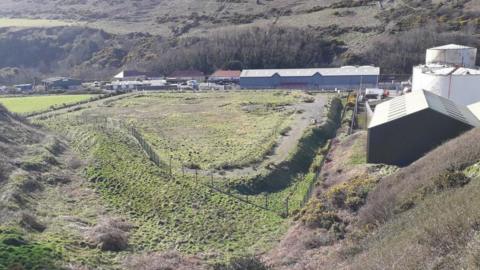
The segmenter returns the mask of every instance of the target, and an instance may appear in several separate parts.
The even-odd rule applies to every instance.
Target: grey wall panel
[[[368,130],[367,143],[367,161],[370,163],[381,163],[393,165],[404,166],[408,165],[443,143],[448,140],[456,137],[474,127],[464,123],[430,109],[426,109],[417,113],[400,118],[372,128]]]

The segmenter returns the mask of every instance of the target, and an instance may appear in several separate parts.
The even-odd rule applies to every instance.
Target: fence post
[[[265,209],[268,209],[268,195],[269,194],[265,193]]]
[[[285,203],[286,211],[286,215],[288,218],[289,212],[289,197],[287,197],[285,202],[286,204]]]

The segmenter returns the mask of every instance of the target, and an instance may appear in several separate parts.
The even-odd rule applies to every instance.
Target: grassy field
[[[187,159],[203,168],[214,168],[226,163],[238,165],[254,162],[262,158],[280,137],[279,130],[292,123],[293,105],[303,103],[304,93],[278,91],[273,92],[196,93],[155,93],[134,95],[111,101],[106,100],[92,104],[91,108],[81,110],[39,122],[71,139],[73,147],[91,161],[85,173],[106,203],[114,209],[129,216],[136,229],[131,233],[131,245],[134,250],[153,251],[175,249],[187,254],[217,254],[211,260],[221,260],[232,256],[251,253],[268,249],[286,229],[288,222],[275,211],[266,211],[238,200],[224,193],[214,191],[204,185],[211,181],[208,175],[187,172],[184,176],[177,168],[172,178],[169,174],[168,159],[170,155]],[[138,144],[122,129],[99,129],[99,125],[72,121],[72,117],[80,114],[122,119],[136,126],[164,160],[160,168],[150,162]],[[283,207],[286,198],[291,197],[291,211],[300,208],[299,203],[313,177],[300,175],[293,176],[290,186],[268,194],[270,207]],[[260,205],[264,203],[265,193],[249,195],[249,200]],[[233,187],[228,193],[240,195]]]
[[[3,104],[6,108],[12,112],[23,114],[23,113],[27,113],[43,111],[49,109],[53,107],[60,106],[66,104],[70,104],[78,102],[89,99],[96,95],[49,95],[47,96],[36,96],[14,97],[0,97],[0,104]]]
[[[134,250],[144,251],[176,249],[185,253],[196,254],[200,252],[215,253],[217,259],[230,254],[240,254],[263,250],[273,242],[285,228],[284,220],[274,213],[261,210],[250,205],[242,203],[226,195],[214,192],[198,182],[207,180],[200,176],[197,181],[191,176],[169,178],[167,168],[159,168],[149,161],[141,149],[126,133],[97,130],[93,125],[63,126],[66,122],[58,121],[51,121],[48,127],[61,131],[71,139],[78,152],[96,160],[88,168],[86,174],[106,203],[118,211],[127,214],[136,227],[131,236],[131,244]]]
[[[180,168],[182,163],[189,168],[216,169],[239,167],[261,161],[273,148],[280,135],[281,130],[289,126],[295,111],[291,105],[302,103],[302,95],[298,93],[274,92],[238,92],[236,93],[204,93],[200,94],[190,93],[168,93],[139,95],[135,97],[123,99],[109,103],[106,107],[96,108],[80,112],[89,115],[96,115],[100,114],[115,119],[123,119],[131,123],[138,128],[153,146],[164,162],[168,163],[171,156],[176,168]]]

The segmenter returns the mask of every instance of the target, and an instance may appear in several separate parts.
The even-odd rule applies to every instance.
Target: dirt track
[[[275,148],[273,154],[269,156],[264,160],[262,162],[245,167],[217,172],[216,175],[222,177],[232,177],[251,176],[258,173],[258,169],[263,167],[267,164],[278,164],[287,159],[291,151],[294,150],[305,131],[311,124],[320,122],[324,116],[324,106],[328,98],[324,95],[318,94],[315,97],[315,101],[311,103],[303,103],[292,106],[291,108],[297,111],[303,111],[295,115],[295,118],[292,122],[291,129],[285,136],[281,136],[276,147]],[[204,174],[210,174],[210,171],[203,171]]]

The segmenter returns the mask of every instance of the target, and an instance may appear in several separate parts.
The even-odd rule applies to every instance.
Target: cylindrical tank
[[[461,66],[469,68],[475,67],[477,49],[475,48],[459,45],[452,44],[428,49],[426,53],[426,64],[429,65],[433,64],[452,65]]]

